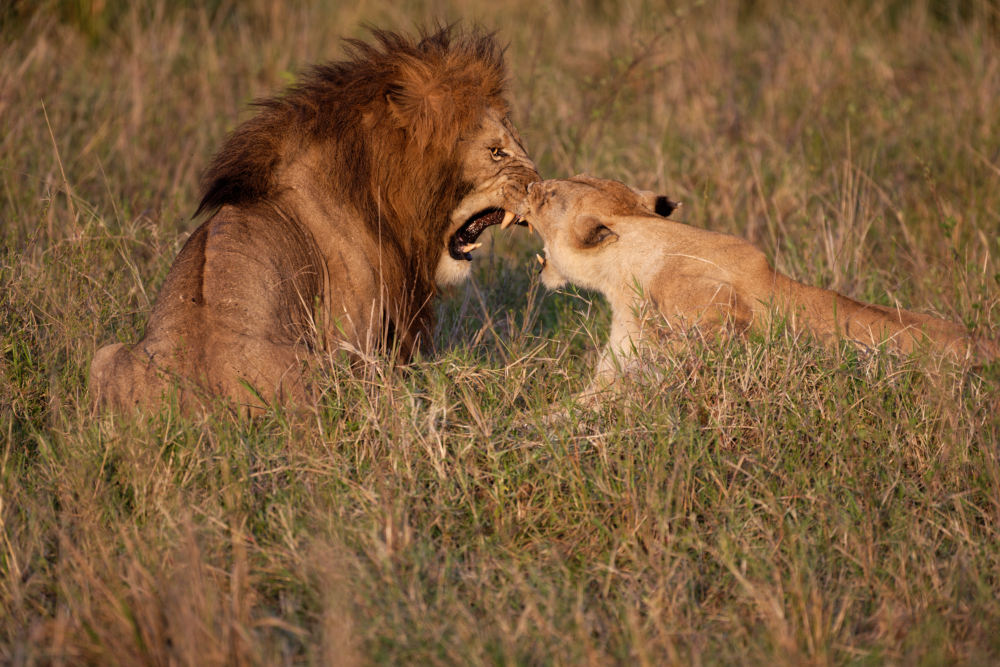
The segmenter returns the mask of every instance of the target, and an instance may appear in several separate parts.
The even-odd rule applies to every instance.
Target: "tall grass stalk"
[[[534,276],[535,237],[497,231],[470,284],[441,299],[434,351],[405,367],[379,357],[359,371],[333,362],[320,380],[324,396],[306,418],[274,410],[258,420],[181,416],[172,408],[133,419],[92,414],[87,403],[86,372],[96,347],[111,340],[137,341],[159,284],[194,223],[198,173],[253,100],[291,83],[306,64],[343,55],[340,36],[364,37],[364,23],[402,30],[437,19],[485,25],[507,40],[514,118],[545,177],[587,172],[657,190],[683,201],[685,222],[753,239],[787,274],[864,299],[939,314],[993,337],[1000,321],[1000,43],[995,2],[851,2],[539,2],[291,3],[271,1],[195,3],[47,2],[0,8],[0,661],[17,664],[558,663],[993,663],[1000,659],[1000,370],[826,349],[780,329],[748,340],[702,340],[652,353],[657,370],[636,377],[601,410],[585,410],[571,399],[584,386],[609,322],[605,303],[582,292],[544,293]],[[574,418],[548,420],[554,408]]]

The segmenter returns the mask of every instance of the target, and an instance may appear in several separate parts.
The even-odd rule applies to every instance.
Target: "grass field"
[[[668,373],[636,378],[606,410],[585,413],[574,404],[609,324],[602,300],[584,292],[545,293],[535,277],[538,240],[520,231],[496,234],[469,284],[440,300],[435,352],[403,368],[384,358],[358,370],[330,368],[325,397],[305,424],[276,411],[256,420],[184,418],[168,409],[141,419],[99,417],[88,409],[86,373],[97,345],[137,340],[169,264],[194,226],[198,173],[253,100],[293,81],[301,67],[343,54],[340,36],[364,37],[366,23],[405,31],[438,18],[496,29],[508,48],[514,117],[544,177],[582,172],[628,181],[684,201],[685,222],[748,237],[788,274],[865,300],[939,314],[995,339],[1000,319],[1000,13],[995,1],[710,1],[687,3],[450,0],[339,2],[16,1],[0,10],[0,662],[19,664],[556,663],[996,664],[1000,656],[1000,364],[977,369],[824,347],[781,331],[747,340],[696,340],[684,354],[658,354]],[[572,420],[547,425],[550,405],[569,408]]]

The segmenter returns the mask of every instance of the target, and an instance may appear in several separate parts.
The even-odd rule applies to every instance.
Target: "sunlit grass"
[[[780,329],[747,339],[701,340],[650,353],[652,368],[637,374],[600,410],[576,404],[607,331],[607,305],[582,291],[544,292],[531,258],[539,242],[521,231],[496,233],[470,284],[443,295],[432,350],[403,368],[388,357],[356,369],[334,360],[319,379],[320,397],[304,414],[274,410],[255,420],[182,417],[173,406],[139,419],[93,415],[87,404],[86,375],[95,348],[109,340],[137,341],[159,285],[193,223],[199,171],[253,99],[291,82],[301,66],[342,54],[339,36],[364,36],[363,22],[402,30],[438,18],[494,27],[507,42],[514,118],[545,177],[589,171],[682,199],[684,221],[752,239],[785,273],[859,298],[939,314],[994,338],[1000,316],[1000,122],[1000,56],[996,10],[988,3],[697,2],[666,8],[643,2],[478,2],[362,3],[354,7],[255,0],[247,3],[59,3],[0,10],[0,577],[0,661],[16,663],[693,663],[996,662],[1000,656],[1000,367],[974,369],[824,347]]]

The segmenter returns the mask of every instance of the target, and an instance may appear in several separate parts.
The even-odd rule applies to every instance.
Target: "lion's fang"
[[[478,242],[474,243],[466,244],[460,247],[461,252],[468,253],[482,246],[484,243]]]
[[[507,211],[500,225],[501,230],[505,229],[512,224],[515,220],[516,216],[513,212]]]

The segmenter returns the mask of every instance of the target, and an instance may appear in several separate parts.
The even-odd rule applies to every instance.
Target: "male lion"
[[[490,34],[455,35],[450,27],[414,39],[384,31],[374,31],[375,44],[349,39],[347,60],[318,66],[280,96],[259,102],[260,112],[233,131],[203,177],[203,197],[196,214],[213,214],[192,234],[173,263],[152,312],[144,338],[132,347],[114,343],[97,351],[91,367],[90,388],[95,402],[121,407],[155,403],[173,378],[179,380],[182,405],[199,405],[205,396],[218,395],[255,410],[264,401],[305,398],[303,364],[322,350],[347,349],[366,354],[395,343],[404,359],[429,337],[436,284],[457,283],[469,274],[470,254],[480,233],[491,224],[508,223],[523,203],[527,184],[540,178],[507,114],[503,52]]]
[[[743,239],[665,220],[677,205],[666,198],[633,189],[618,182],[579,176],[566,180],[547,180],[529,185],[525,217],[544,239],[542,282],[552,290],[569,282],[603,293],[613,310],[610,338],[585,397],[614,380],[617,362],[628,359],[642,336],[641,300],[647,299],[666,320],[666,328],[698,326],[701,330],[730,326],[741,332],[753,327],[765,331],[775,317],[784,318],[793,331],[807,330],[823,341],[846,340],[866,349],[884,344],[905,354],[925,344],[959,359],[983,363],[998,356],[1000,349],[990,341],[972,339],[963,327],[941,319],[883,306],[861,303],[830,290],[806,286],[774,270],[762,252]]]

